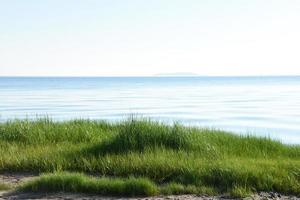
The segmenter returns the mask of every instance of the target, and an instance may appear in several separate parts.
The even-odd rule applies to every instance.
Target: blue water
[[[169,123],[177,121],[187,125],[193,125],[228,130],[243,134],[252,134],[271,137],[287,143],[300,143],[300,77],[292,77],[148,77],[144,77],[70,78],[14,78],[10,77],[0,78],[0,121],[17,118],[33,118],[46,115],[56,120],[64,120],[78,118],[118,120],[123,119],[133,114],[139,116],[149,117]]]

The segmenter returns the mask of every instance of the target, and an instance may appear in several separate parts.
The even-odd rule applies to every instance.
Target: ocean
[[[82,118],[95,119],[102,119],[114,121],[123,120],[131,116],[148,117],[168,123],[178,122],[183,124],[231,131],[237,134],[248,134],[274,138],[285,143],[300,144],[300,76],[283,76],[279,77],[0,77],[0,123],[8,120],[26,118],[32,119],[46,116],[56,120],[66,120]]]

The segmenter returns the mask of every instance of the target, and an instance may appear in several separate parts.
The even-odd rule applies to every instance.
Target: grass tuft
[[[174,183],[169,183],[164,186],[161,187],[161,193],[165,195],[172,195],[189,194],[198,194],[200,192],[202,193],[203,191],[199,189],[203,189],[201,188],[197,188],[196,186],[192,185],[185,185],[173,182]]]
[[[248,188],[244,186],[242,186],[234,185],[230,192],[230,196],[233,197],[240,198],[244,198],[249,196],[254,193]]]
[[[0,183],[0,191],[8,190],[12,189],[12,186],[8,184],[4,183]]]
[[[185,185],[178,183],[173,182],[160,186],[146,178],[136,178],[132,177],[126,178],[95,178],[79,173],[61,172],[57,172],[52,174],[44,174],[39,177],[24,184],[19,187],[19,191],[32,192],[66,192],[81,193],[98,194],[106,196],[152,196],[160,194],[167,195],[194,194],[207,194],[211,195],[216,194],[215,190],[213,188],[205,187],[199,187],[192,185]]]
[[[115,153],[138,152],[142,152],[147,149],[162,148],[177,150],[190,148],[191,144],[189,140],[189,134],[188,129],[176,123],[174,126],[168,126],[160,123],[145,119],[142,120],[130,119],[120,125],[119,133],[109,140],[108,140],[97,146],[93,149],[94,153]]]
[[[90,193],[103,195],[120,196],[152,196],[158,194],[158,189],[156,185],[152,182],[145,178],[130,178],[122,179],[114,178],[116,179],[108,178],[94,178],[78,173],[74,173],[60,172],[62,173],[49,174],[45,174],[40,177],[36,179],[26,183],[18,189],[22,191],[31,192],[63,192],[86,193]]]

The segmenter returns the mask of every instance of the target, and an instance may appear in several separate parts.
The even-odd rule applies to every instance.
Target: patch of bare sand
[[[12,185],[16,185],[20,183],[31,179],[38,176],[38,174],[26,173],[2,173],[4,174],[0,174],[0,182],[6,184]]]

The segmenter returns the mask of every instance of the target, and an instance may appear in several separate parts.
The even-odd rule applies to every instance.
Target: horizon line
[[[167,78],[178,77],[203,77],[203,78],[208,77],[300,77],[300,73],[299,75],[124,75],[126,76],[118,75],[108,75],[110,76],[105,75],[93,76],[85,75],[81,76],[73,75],[26,75],[0,75],[0,78],[140,78],[146,78],[163,77]]]

